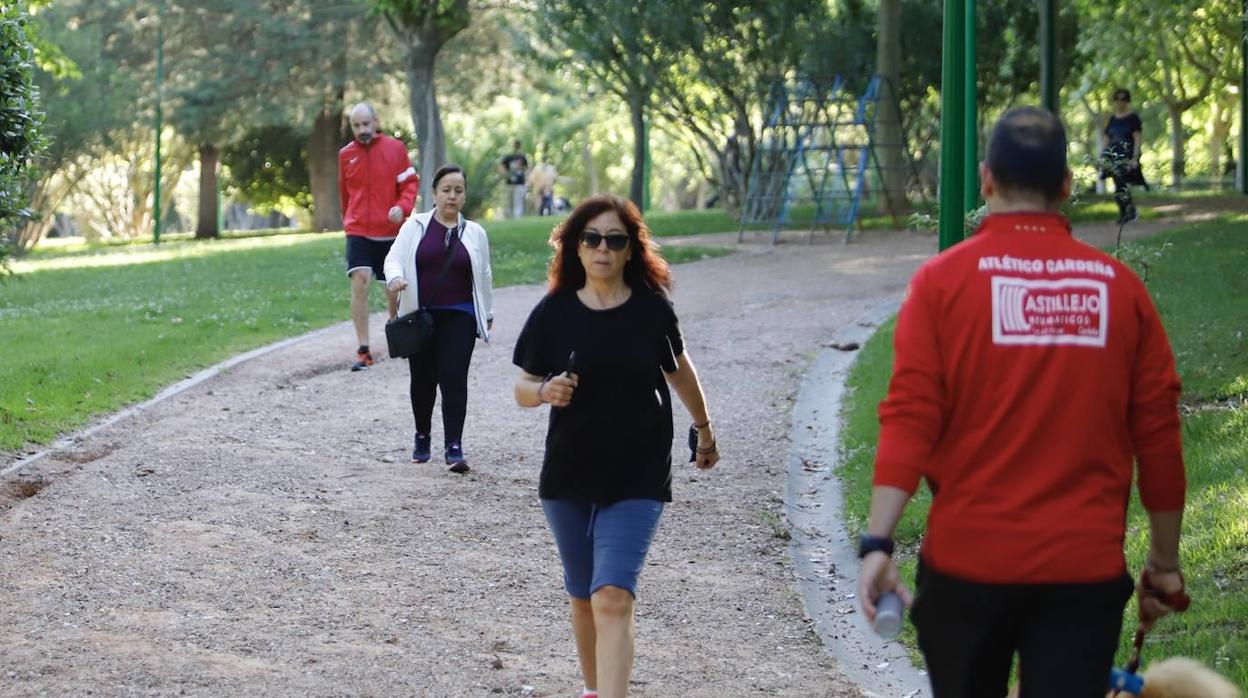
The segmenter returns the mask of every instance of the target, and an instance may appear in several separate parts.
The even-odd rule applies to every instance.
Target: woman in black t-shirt
[[[588,696],[624,696],[633,660],[633,611],[637,579],[664,504],[671,501],[672,406],[669,385],[692,415],[697,436],[692,455],[699,469],[713,468],[719,457],[700,382],[685,347],[669,297],[671,275],[635,205],[621,197],[600,194],[583,201],[550,236],[555,253],[549,272],[549,292],[532,311],[517,341],[513,361],[523,372],[515,388],[516,401],[524,407],[552,404],[538,491],[563,564],[565,586],[571,598],[571,619]]]
[[[1142,139],[1142,123],[1140,118],[1130,107],[1130,91],[1120,88],[1114,92],[1113,101],[1115,112],[1108,120],[1104,131],[1108,143],[1102,155],[1102,178],[1111,177],[1115,185],[1115,196],[1120,214],[1117,222],[1121,224],[1136,219],[1137,214],[1130,192],[1130,185],[1148,186],[1143,177],[1140,162]]]

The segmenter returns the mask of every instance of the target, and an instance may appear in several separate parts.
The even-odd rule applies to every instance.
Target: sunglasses
[[[629,243],[629,235],[625,234],[615,234],[605,235],[595,232],[585,232],[581,234],[580,240],[582,245],[590,249],[597,249],[605,239],[608,249],[614,251],[620,251],[626,249]]]

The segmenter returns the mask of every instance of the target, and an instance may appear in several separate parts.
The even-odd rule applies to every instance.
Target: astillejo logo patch
[[[1068,345],[1102,347],[1106,346],[1109,313],[1108,290],[1105,282],[1079,278],[1039,280],[992,276],[992,303],[993,343],[999,345]]]

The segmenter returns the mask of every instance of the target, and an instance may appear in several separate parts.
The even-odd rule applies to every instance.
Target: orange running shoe
[[[364,370],[373,365],[374,365],[374,360],[369,351],[365,350],[358,350],[356,356],[356,361],[351,367],[351,372]]]

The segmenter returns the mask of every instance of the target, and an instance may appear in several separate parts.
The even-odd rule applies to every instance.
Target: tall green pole
[[[1241,49],[1240,53],[1241,65],[1241,79],[1239,88],[1240,104],[1240,121],[1238,171],[1239,189],[1241,193],[1248,194],[1248,0],[1243,0],[1242,13]]]
[[[965,215],[964,179],[965,95],[965,52],[964,41],[965,37],[964,10],[967,0],[944,0],[942,47],[940,195],[939,247],[942,251],[962,240]]]
[[[157,63],[156,70],[155,148],[154,213],[153,240],[155,245],[160,243],[161,229],[161,200],[162,196],[161,187],[162,168],[161,135],[163,129],[162,116],[163,44],[163,2],[158,7],[156,50]]]
[[[975,0],[966,0],[964,10],[964,55],[963,59],[964,73],[964,139],[963,148],[964,214],[977,208],[979,203],[978,152],[979,138],[978,125],[976,55],[976,13]]]
[[[1040,89],[1042,106],[1052,113],[1060,117],[1060,70],[1058,50],[1058,0],[1039,0],[1039,28],[1041,53],[1040,58]]]

